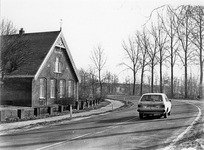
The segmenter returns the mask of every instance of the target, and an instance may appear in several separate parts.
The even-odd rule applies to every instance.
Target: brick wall
[[[26,106],[30,107],[31,105],[31,95],[32,79],[30,78],[5,78],[4,83],[4,85],[1,89],[1,105],[5,105],[22,106]]]

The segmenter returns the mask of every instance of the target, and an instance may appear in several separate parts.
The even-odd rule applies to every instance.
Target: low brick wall
[[[11,120],[26,119],[37,117],[41,115],[46,115],[44,114],[52,115],[56,112],[63,112],[64,110],[62,105],[62,109],[60,111],[60,107],[58,105],[54,105],[52,106],[45,106],[33,108],[31,107],[14,107],[10,106],[6,107],[1,107],[0,110],[0,121],[3,122],[9,120]]]
[[[0,112],[0,121],[5,121],[9,119],[10,120],[14,120],[18,118],[21,119],[27,118],[31,118],[34,117],[34,110],[33,108],[27,109],[20,108],[18,109],[1,109]]]
[[[69,105],[65,106],[54,104],[56,105],[38,107],[34,108],[30,107],[23,107],[7,106],[3,107],[3,105],[0,109],[0,121],[3,122],[9,120],[15,120],[13,121],[20,119],[27,119],[37,117],[43,115],[52,115],[56,113],[57,112],[69,111],[70,110],[70,106]],[[84,101],[78,101],[74,106],[73,104],[72,108],[78,110],[82,110],[86,108],[93,107],[98,104],[99,104],[99,100],[88,100]]]

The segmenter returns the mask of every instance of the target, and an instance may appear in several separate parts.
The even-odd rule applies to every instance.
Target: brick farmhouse
[[[9,35],[5,36],[6,41],[13,42],[9,39],[12,39],[20,37],[21,40],[27,41],[25,48],[22,46],[18,48],[22,48],[27,50],[22,51],[30,54],[28,55],[24,55],[28,58],[22,58],[27,61],[12,71],[5,73],[4,78],[4,84],[1,93],[1,105],[23,106],[36,108],[35,107],[51,106],[56,104],[56,102],[62,102],[60,103],[70,104],[74,102],[74,105],[78,100],[78,95],[79,77],[78,72],[64,37],[62,31],[43,32],[33,33],[25,33],[20,29],[19,34]],[[8,70],[12,64],[8,63],[6,66]]]

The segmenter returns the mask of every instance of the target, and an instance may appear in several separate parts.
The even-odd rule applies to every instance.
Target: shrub
[[[75,101],[75,98],[73,97],[67,97],[63,98],[59,98],[61,99],[55,101],[55,104],[62,105],[74,105]]]

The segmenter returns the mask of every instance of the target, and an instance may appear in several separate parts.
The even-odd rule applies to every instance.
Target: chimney
[[[19,31],[20,36],[21,35],[25,33],[25,32],[22,27]]]

